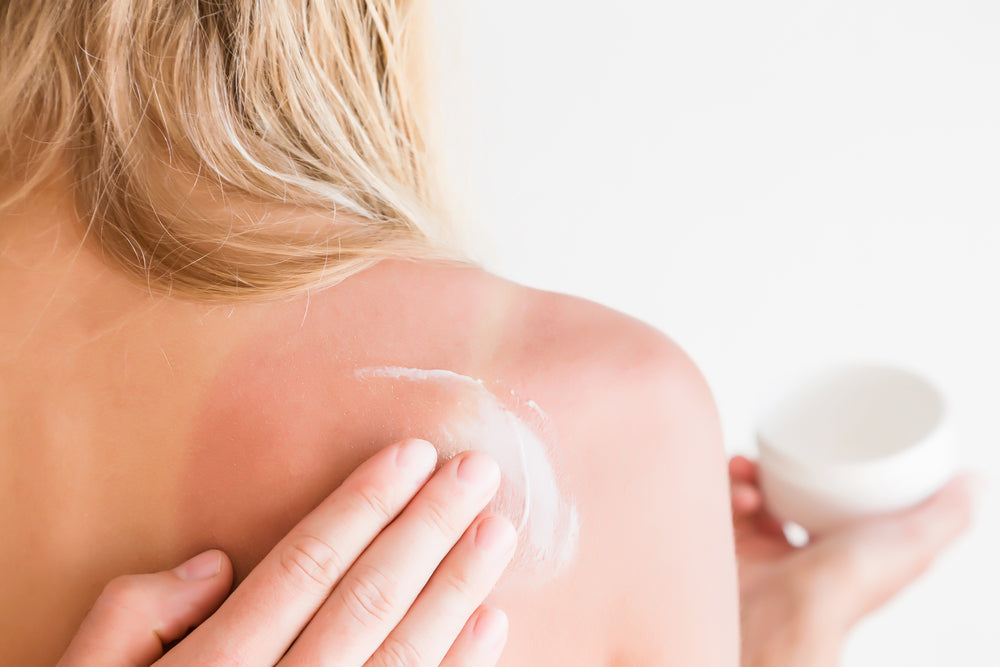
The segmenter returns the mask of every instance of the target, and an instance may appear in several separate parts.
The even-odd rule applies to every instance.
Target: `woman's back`
[[[55,185],[0,220],[0,523],[7,544],[0,555],[0,657],[5,664],[41,664],[55,660],[104,583],[122,573],[158,570],[211,546],[229,553],[241,578],[293,524],[375,450],[401,437],[425,437],[448,455],[465,448],[485,448],[502,460],[505,476],[498,508],[520,525],[520,561],[492,598],[512,619],[504,664],[735,664],[737,647],[736,585],[723,456],[714,409],[697,370],[666,338],[634,321],[584,301],[522,288],[473,267],[387,260],[332,288],[295,299],[230,306],[151,296],[80,245],[65,188]]]

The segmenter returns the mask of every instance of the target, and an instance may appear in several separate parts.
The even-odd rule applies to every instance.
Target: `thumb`
[[[972,475],[967,474],[954,478],[930,499],[915,508],[889,515],[859,522],[834,533],[825,535],[814,544],[813,563],[820,577],[827,582],[826,593],[846,624],[850,625],[883,604],[927,570],[942,550],[970,526],[972,515],[973,499],[978,483]]]
[[[172,570],[150,574],[122,576],[111,581],[98,597],[57,667],[129,667],[150,665],[163,655],[165,645],[182,637],[189,628],[202,622],[212,613],[228,594],[232,579],[232,567],[226,555],[216,549],[198,555]]]

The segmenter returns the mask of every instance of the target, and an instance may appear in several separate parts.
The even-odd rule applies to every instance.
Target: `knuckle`
[[[403,638],[389,636],[382,645],[375,664],[379,667],[415,667],[427,664],[422,654],[413,643]]]
[[[129,623],[133,623],[138,619],[144,619],[150,617],[154,600],[151,599],[151,592],[145,582],[143,575],[127,575],[114,578],[106,585],[95,602],[92,610],[99,618],[110,619],[120,619],[108,621],[115,625],[127,618]]]
[[[314,535],[303,534],[295,536],[280,552],[279,566],[289,582],[300,590],[325,597],[341,577],[346,568],[346,564],[342,556],[332,545]]]
[[[341,602],[345,609],[364,627],[373,623],[382,624],[389,624],[397,614],[400,598],[399,584],[376,568],[369,566],[348,582],[339,587]]]
[[[441,505],[435,502],[427,502],[421,513],[422,520],[428,527],[446,537],[451,538],[460,533],[459,527],[455,523],[449,516],[445,508]]]
[[[99,599],[106,604],[121,608],[137,611],[145,607],[148,593],[140,575],[125,575],[111,580],[104,588]]]
[[[391,508],[391,504],[387,498],[384,489],[373,483],[368,483],[359,486],[357,490],[357,501],[360,505],[361,509],[374,514],[383,522],[389,522],[394,518],[395,514]]]
[[[469,573],[455,572],[445,571],[439,572],[440,582],[451,594],[459,597],[464,601],[472,601],[474,597],[475,583]]]

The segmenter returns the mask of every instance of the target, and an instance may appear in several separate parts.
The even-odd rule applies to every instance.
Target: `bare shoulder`
[[[738,663],[738,599],[725,459],[716,407],[704,377],[689,356],[667,336],[645,323],[591,302],[567,296],[527,290],[509,356],[528,385],[525,389],[550,413],[559,433],[556,455],[564,461],[571,492],[577,497],[581,520],[580,561],[570,575],[601,601],[608,638],[622,664],[734,665]]]
[[[524,289],[522,321],[516,323],[520,332],[512,332],[521,345],[520,353],[529,357],[548,359],[546,368],[553,371],[557,365],[565,372],[578,372],[623,382],[649,382],[705,386],[700,372],[685,352],[666,335],[648,324],[612,309],[584,299],[562,294]]]
[[[564,414],[579,414],[582,409],[590,420],[586,430],[592,432],[599,426],[620,430],[624,416],[628,415],[632,432],[668,427],[672,429],[697,427],[708,436],[698,443],[700,449],[721,452],[721,438],[715,404],[705,378],[688,354],[674,341],[662,332],[639,320],[591,301],[566,295],[522,288],[521,306],[509,320],[501,359],[514,366],[507,372],[526,381],[533,392],[542,392],[550,408]],[[638,449],[656,451],[686,449],[696,444],[667,443],[656,437],[654,442],[631,442],[619,453],[635,455]],[[563,425],[571,431],[571,423]]]

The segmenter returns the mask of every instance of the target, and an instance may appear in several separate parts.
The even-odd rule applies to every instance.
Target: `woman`
[[[591,303],[514,285],[467,263],[449,246],[442,205],[425,157],[412,20],[405,3],[379,2],[120,0],[57,2],[10,0],[1,7],[0,110],[4,174],[0,226],[0,338],[2,402],[4,580],[0,616],[2,658],[13,664],[49,664],[61,654],[105,583],[122,573],[164,570],[210,547],[227,552],[239,583],[292,526],[375,451],[408,437],[425,438],[448,460],[471,448],[486,450],[499,464],[502,482],[490,508],[517,528],[518,547],[510,573],[490,600],[511,618],[504,664],[736,664],[739,652],[739,592],[725,462],[714,404],[700,372],[674,343],[651,327]],[[774,605],[788,589],[782,560],[743,591],[755,619],[778,618]],[[769,647],[769,633],[755,630],[752,641]],[[777,611],[799,619],[799,607],[789,603]]]

